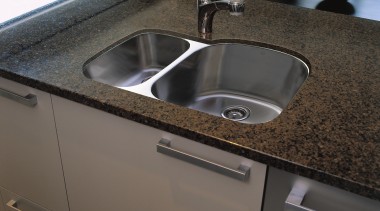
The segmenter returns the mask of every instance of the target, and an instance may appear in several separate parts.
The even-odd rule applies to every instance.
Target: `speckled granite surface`
[[[163,130],[294,173],[380,201],[380,95],[380,22],[372,21],[325,12],[293,7],[261,0],[247,1],[245,17],[230,17],[227,12],[221,12],[215,15],[213,43],[224,39],[245,40],[253,44],[278,46],[298,53],[307,58],[311,66],[311,74],[292,101],[279,117],[269,123],[254,125],[241,124],[164,102],[152,99],[96,82],[83,76],[82,67],[86,60],[113,43],[137,31],[146,29],[151,31],[160,30],[196,39],[197,34],[195,1],[181,0],[148,0],[144,1],[130,0],[83,22],[68,28],[29,48],[0,60],[0,76],[109,112]]]
[[[61,0],[59,2],[55,2],[53,7],[48,7],[48,9],[42,8],[37,9],[31,12],[35,16],[29,15],[21,16],[0,25],[0,32],[1,36],[0,43],[1,48],[0,53],[0,58],[5,59],[19,52],[26,50],[32,46],[37,45],[45,40],[50,38],[63,31],[98,14],[119,4],[127,0],[77,0],[73,1]]]

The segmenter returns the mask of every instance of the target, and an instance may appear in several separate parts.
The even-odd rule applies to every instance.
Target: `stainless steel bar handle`
[[[13,200],[10,200],[7,204],[6,202],[6,206],[10,208],[15,211],[22,211],[22,210],[17,208],[17,201],[12,199]]]
[[[306,191],[305,190],[294,187],[293,187],[287,198],[285,202],[285,206],[284,211],[315,211],[315,210],[302,206],[301,204],[303,200],[306,193]]]
[[[161,139],[157,145],[157,152],[176,158],[181,160],[198,166],[219,173],[242,181],[246,181],[249,177],[250,171],[250,167],[242,165],[241,165],[236,169],[231,168],[223,166],[219,164],[197,157],[175,149],[171,148],[169,140]]]
[[[4,89],[0,88],[0,96],[2,96],[9,99],[25,105],[27,106],[34,107],[37,103],[37,96],[32,94],[29,94],[25,96],[22,96],[11,92]]]

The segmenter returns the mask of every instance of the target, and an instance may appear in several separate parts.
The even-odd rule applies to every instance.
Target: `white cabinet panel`
[[[304,192],[305,194],[301,205],[307,208],[319,211],[376,211],[380,210],[380,202],[373,200],[339,189],[296,175],[274,168],[270,167],[268,171],[268,176],[265,194],[264,211],[288,211],[284,208],[285,202],[289,194],[293,189]]]
[[[150,210],[183,211],[201,210],[214,211],[260,211],[265,180],[266,166],[262,164],[168,133],[109,114],[56,96],[52,96],[62,156],[71,211],[96,210],[128,210],[141,211]],[[171,141],[171,147],[235,169],[242,163],[251,167],[251,173],[248,181],[243,182],[157,152],[156,145],[162,137]]]
[[[5,211],[17,211],[17,209],[23,211],[46,211],[48,210],[20,196],[5,189],[0,187],[0,191],[3,199],[3,202],[5,206]]]
[[[5,209],[3,201],[3,199],[1,191],[0,192],[0,211],[4,211]]]
[[[0,185],[9,190],[52,210],[62,211],[68,210],[68,206],[58,145],[50,94],[1,78],[0,79],[0,88],[19,95],[24,96],[31,93],[37,96],[38,102],[36,106],[32,107],[28,106],[2,96],[0,98]]]

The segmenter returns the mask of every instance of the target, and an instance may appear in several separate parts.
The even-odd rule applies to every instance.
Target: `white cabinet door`
[[[0,187],[0,191],[3,199],[3,202],[5,206],[5,211],[20,211],[18,210],[25,211],[46,211],[48,210],[44,208],[20,196],[5,189]]]
[[[3,201],[3,199],[1,191],[0,192],[0,211],[4,211],[5,209]]]
[[[277,211],[300,210],[307,210],[306,208],[319,211],[380,211],[380,202],[363,197],[316,181],[296,175],[275,168],[269,167],[265,196],[265,200],[263,210],[266,211]],[[287,198],[292,191],[298,197],[292,197],[300,199],[301,204],[298,203],[298,208],[302,207],[305,209],[294,209],[294,205],[288,204],[285,210],[285,201],[291,201],[291,197]]]
[[[52,96],[60,144],[70,206],[71,211],[77,211],[90,210],[94,211],[115,210],[126,210],[141,211],[154,210],[177,211],[261,211],[262,198],[266,171],[265,165],[192,141],[88,107],[56,96]],[[241,163],[251,167],[248,181],[240,181],[209,170],[157,152],[156,145],[162,137],[171,141],[171,147],[220,164],[228,167],[237,168]]]
[[[57,138],[50,94],[1,78],[0,79],[0,174],[0,185],[11,191],[52,210],[63,211],[68,210],[68,206]],[[21,96],[25,96],[28,94],[33,94],[37,96],[37,105],[31,107],[3,96],[13,95],[10,93],[15,93]]]

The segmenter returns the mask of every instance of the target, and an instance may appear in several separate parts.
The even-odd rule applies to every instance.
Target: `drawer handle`
[[[172,148],[169,140],[161,139],[157,145],[157,152],[173,157],[178,159],[198,166],[219,173],[242,181],[246,181],[249,177],[250,171],[250,167],[242,165],[239,166],[238,169],[234,169],[227,167],[221,165],[192,155],[186,153]]]
[[[32,94],[29,94],[25,96],[21,96],[17,94],[11,92],[0,88],[0,96],[2,96],[9,99],[25,105],[27,106],[34,107],[37,103],[37,96]]]
[[[301,204],[303,200],[306,193],[306,191],[301,188],[293,187],[287,198],[285,202],[285,211],[315,211],[315,210],[302,206]]]
[[[20,209],[18,209],[17,201],[16,201],[12,199],[13,200],[10,200],[7,204],[6,202],[7,207],[8,207],[15,211],[23,211]]]

